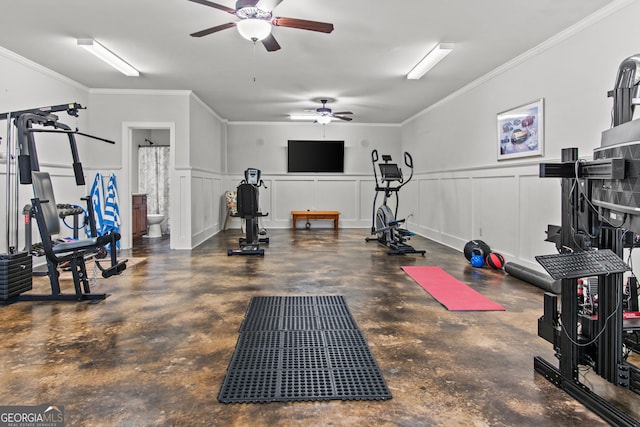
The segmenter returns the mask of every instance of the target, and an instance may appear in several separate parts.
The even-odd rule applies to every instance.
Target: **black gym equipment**
[[[582,375],[580,366],[588,368],[612,384],[640,394],[640,368],[627,359],[629,352],[629,336],[636,335],[640,328],[637,319],[628,319],[626,309],[637,309],[637,302],[624,307],[628,297],[637,299],[637,293],[625,294],[624,271],[630,268],[623,263],[624,250],[635,247],[640,229],[640,213],[636,196],[640,183],[640,119],[632,120],[634,105],[633,101],[640,86],[640,54],[627,59],[620,65],[616,88],[612,93],[614,100],[614,126],[602,133],[601,146],[593,151],[593,161],[580,160],[577,148],[566,148],[561,151],[561,163],[540,163],[540,178],[561,178],[561,226],[549,227],[548,240],[556,243],[559,254],[540,256],[535,258],[552,277],[561,281],[560,311],[557,295],[549,292],[544,294],[544,315],[538,320],[538,335],[552,344],[557,361],[548,361],[539,356],[534,358],[534,370],[614,426],[639,426],[640,421],[634,419],[580,381]],[[629,287],[638,289],[634,280]]]
[[[409,177],[405,182],[401,170],[396,163],[389,163],[393,160],[390,155],[382,155],[383,164],[379,162],[378,152],[375,148],[371,154],[373,170],[376,183],[373,205],[371,234],[377,236],[374,238],[367,237],[365,241],[376,241],[390,249],[386,252],[390,255],[419,254],[424,256],[426,251],[415,249],[406,243],[414,233],[401,227],[406,219],[397,219],[399,200],[398,194],[401,188],[412,180],[413,172],[413,163],[411,155],[407,152],[404,153],[404,162],[411,172]],[[388,199],[395,194],[395,212],[387,205]],[[376,204],[379,193],[384,193],[383,204],[376,210]],[[380,181],[376,169],[377,163],[380,170]],[[392,184],[397,182],[397,186]]]
[[[253,255],[264,256],[264,249],[259,248],[261,243],[269,244],[269,237],[259,237],[267,233],[264,229],[260,228],[259,221],[261,217],[268,216],[268,213],[262,213],[259,209],[259,187],[267,188],[264,182],[261,178],[261,171],[254,168],[245,169],[245,177],[237,188],[237,213],[232,216],[241,217],[245,222],[245,237],[239,239],[239,249],[228,249],[227,256],[238,255]]]
[[[120,238],[119,233],[111,232],[101,236],[97,236],[90,197],[82,198],[86,201],[90,228],[95,238],[64,240],[56,238],[60,231],[60,219],[63,215],[58,210],[49,173],[40,171],[34,133],[55,133],[64,134],[69,141],[73,162],[73,168],[76,184],[80,186],[85,186],[83,169],[79,160],[75,138],[76,134],[111,143],[115,142],[72,130],[59,120],[53,112],[64,111],[75,117],[82,105],[74,103],[44,108],[8,113],[0,117],[12,120],[17,130],[18,166],[19,184],[32,184],[34,194],[28,211],[36,220],[42,242],[52,294],[42,295],[31,295],[20,292],[9,292],[1,297],[5,302],[51,300],[100,300],[106,298],[106,294],[91,294],[85,263],[87,259],[104,257],[107,252],[105,246],[110,245],[110,265],[102,265],[96,260],[96,265],[105,278],[119,274],[126,269],[126,259],[118,261],[116,255],[116,243]],[[60,285],[58,267],[71,267],[75,294],[63,294]],[[9,256],[16,254],[15,259],[32,258],[28,252],[16,253],[16,246],[10,247],[8,231],[8,246]],[[11,202],[7,206],[9,216]],[[34,124],[40,127],[33,128]]]

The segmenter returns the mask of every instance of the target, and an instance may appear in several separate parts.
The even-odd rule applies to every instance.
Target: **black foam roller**
[[[509,274],[513,276],[547,291],[557,294],[561,293],[561,280],[555,280],[550,276],[546,274],[512,262],[507,262],[505,265],[505,271]]]

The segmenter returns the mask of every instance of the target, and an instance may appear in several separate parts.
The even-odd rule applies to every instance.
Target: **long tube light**
[[[290,120],[303,121],[315,121],[318,117],[317,115],[303,114],[292,114],[288,116]]]
[[[454,43],[440,43],[423,58],[407,75],[407,79],[419,79],[447,56],[454,48]]]
[[[77,39],[77,45],[78,45],[110,65],[127,76],[133,76],[137,77],[141,74],[136,69],[95,40],[91,39]]]

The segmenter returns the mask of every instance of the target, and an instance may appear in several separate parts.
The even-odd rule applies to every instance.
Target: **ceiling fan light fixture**
[[[440,43],[423,58],[406,76],[407,79],[419,79],[446,57],[454,48],[454,43]]]
[[[121,58],[93,39],[77,39],[77,45],[83,48],[92,54],[113,67],[127,76],[131,76],[138,77],[141,73]]]
[[[241,36],[246,39],[254,42],[262,40],[269,36],[271,32],[271,22],[261,19],[249,18],[248,19],[244,19],[237,22],[236,26]]]
[[[328,115],[322,115],[318,117],[317,118],[318,123],[320,123],[324,125],[330,123],[332,118]]]

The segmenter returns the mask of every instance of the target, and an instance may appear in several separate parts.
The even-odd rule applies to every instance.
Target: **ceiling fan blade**
[[[335,115],[349,115],[354,114],[354,113],[347,111],[343,111],[345,112],[338,112],[332,113]]]
[[[205,0],[187,0],[207,6],[215,8],[226,12],[235,15],[236,11],[236,10],[230,8],[222,5]]]
[[[193,37],[202,37],[219,31],[234,27],[236,26],[236,22],[232,22],[220,25],[206,29],[190,34]]]
[[[266,50],[270,52],[279,50],[281,47],[272,34],[269,34],[266,38],[262,40],[262,43],[266,49]]]
[[[347,117],[339,116],[335,114],[332,114],[331,117],[346,121],[351,121],[354,120],[350,117]]]
[[[272,21],[273,25],[307,30],[321,32],[326,33],[330,33],[334,30],[333,24],[299,19],[291,18],[279,17],[275,17]]]
[[[272,11],[284,0],[259,0],[255,6],[256,7],[261,10],[266,11]]]

